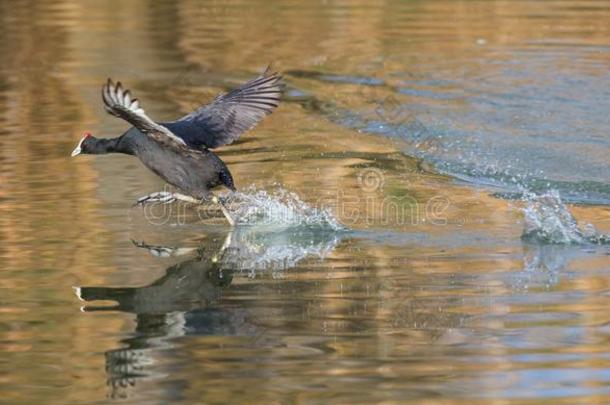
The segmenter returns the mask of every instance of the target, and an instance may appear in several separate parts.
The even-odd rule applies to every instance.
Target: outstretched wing
[[[159,142],[185,146],[186,142],[172,133],[168,128],[156,123],[146,115],[144,110],[140,106],[137,98],[132,98],[129,90],[124,90],[120,81],[115,84],[110,78],[102,89],[102,96],[105,110],[110,114],[123,119],[131,124],[143,133]]]
[[[268,68],[263,74],[228,93],[218,95],[211,103],[200,108],[176,121],[163,124],[190,146],[197,148],[202,147],[213,148],[232,143],[242,134],[252,128],[267,115],[273,112],[279,103],[284,85],[282,77],[278,72],[270,73]]]

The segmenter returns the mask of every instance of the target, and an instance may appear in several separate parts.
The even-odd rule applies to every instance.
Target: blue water
[[[362,77],[323,73],[309,76],[337,86],[335,91],[347,97],[359,97],[363,104],[353,103],[346,107],[334,104],[323,106],[323,110],[336,122],[361,131],[402,140],[404,154],[418,157],[433,164],[436,169],[467,182],[511,193],[559,191],[564,201],[610,205],[610,48],[568,43],[530,43],[515,49],[499,49],[486,45],[479,56],[461,68],[437,61],[424,65],[409,66],[410,71],[385,71],[380,76]]]

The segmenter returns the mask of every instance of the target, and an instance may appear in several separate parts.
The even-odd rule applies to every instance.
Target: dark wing
[[[200,108],[176,121],[163,124],[190,146],[197,148],[203,147],[213,148],[232,143],[242,134],[252,128],[278,106],[284,84],[280,73],[270,73],[268,68],[263,74],[228,93],[218,95],[211,103]]]
[[[120,82],[115,83],[110,78],[102,89],[102,96],[105,110],[110,114],[123,119],[131,124],[143,133],[161,143],[185,147],[185,141],[175,135],[167,128],[156,123],[146,115],[144,110],[140,107],[139,102],[136,98],[132,98],[129,90],[124,90]]]

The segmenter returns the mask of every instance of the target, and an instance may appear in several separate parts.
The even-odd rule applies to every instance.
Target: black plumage
[[[252,128],[265,116],[271,113],[279,104],[283,85],[281,76],[276,73],[270,74],[266,71],[263,75],[226,94],[222,94],[216,97],[213,102],[200,108],[176,121],[162,124],[181,138],[191,147],[198,147],[213,148],[232,143],[243,133]]]
[[[210,190],[218,186],[223,185],[231,190],[235,189],[231,173],[219,157],[209,149],[232,143],[242,134],[253,127],[278,106],[283,86],[282,76],[277,73],[270,73],[268,68],[261,76],[228,93],[219,95],[210,103],[175,121],[164,123],[158,123],[149,118],[141,107],[137,99],[132,97],[129,90],[124,90],[120,82],[115,83],[109,79],[102,89],[102,97],[105,110],[110,114],[123,119],[134,126],[119,137],[110,139],[98,139],[86,133],[72,154],[74,156],[81,153],[88,154],[122,153],[137,156],[145,166],[169,183],[197,200],[206,199],[210,196]]]

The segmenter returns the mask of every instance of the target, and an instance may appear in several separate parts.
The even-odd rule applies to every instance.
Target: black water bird
[[[209,191],[221,185],[234,192],[235,188],[231,173],[222,160],[209,149],[229,144],[253,127],[278,106],[284,84],[280,74],[270,72],[268,67],[262,75],[227,93],[218,95],[212,102],[175,121],[157,123],[147,116],[136,98],[132,98],[130,91],[123,88],[121,82],[114,83],[110,78],[101,90],[105,110],[110,114],[123,119],[134,126],[118,137],[109,139],[97,138],[86,132],[71,155],[119,153],[137,156],[146,167],[186,194],[163,192],[152,193],[138,200],[138,205],[153,202],[169,203],[178,200],[194,203],[210,200],[219,204],[229,223],[235,225],[225,206]]]

